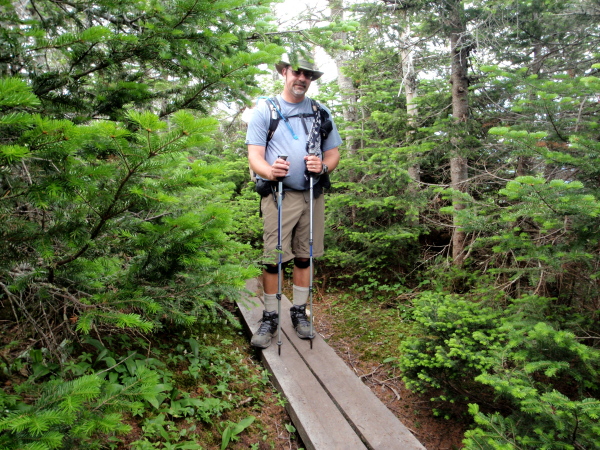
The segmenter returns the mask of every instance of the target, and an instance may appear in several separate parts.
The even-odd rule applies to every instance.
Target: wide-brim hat
[[[314,76],[313,80],[320,78],[324,73],[318,70],[314,63],[312,63],[302,58],[298,58],[296,63],[292,64],[283,60],[276,64],[275,67],[279,74],[282,74],[282,70],[290,65],[295,71],[301,69],[313,72]]]

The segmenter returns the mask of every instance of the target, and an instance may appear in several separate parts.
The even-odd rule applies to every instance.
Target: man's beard
[[[292,92],[296,95],[302,95],[306,92],[307,88],[307,86],[302,84],[293,84],[292,87]]]

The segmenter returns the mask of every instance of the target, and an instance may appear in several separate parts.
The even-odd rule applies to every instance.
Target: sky
[[[294,26],[297,21],[296,17],[301,13],[309,9],[319,11],[326,9],[328,5],[327,0],[285,0],[281,3],[277,3],[273,4],[274,10],[276,15],[281,21],[286,22],[288,26]],[[331,59],[321,48],[316,48],[315,62],[319,70],[325,73],[321,79],[326,82],[334,80],[337,76],[337,70],[335,64]]]

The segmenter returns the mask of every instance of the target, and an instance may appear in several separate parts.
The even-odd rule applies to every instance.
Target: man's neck
[[[291,103],[301,103],[307,97],[304,95],[300,96],[296,96],[292,94],[290,94],[286,91],[281,92],[281,96],[286,102]]]

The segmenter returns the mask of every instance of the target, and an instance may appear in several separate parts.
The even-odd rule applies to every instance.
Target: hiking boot
[[[271,343],[272,337],[276,334],[277,330],[278,322],[278,315],[276,311],[271,312],[263,311],[263,315],[260,326],[256,333],[252,336],[251,343],[252,346],[260,348],[267,348]]]
[[[311,334],[310,323],[309,319],[306,313],[306,304],[302,305],[295,305],[291,307],[290,311],[292,323],[298,336],[303,339],[310,339],[312,338]]]

